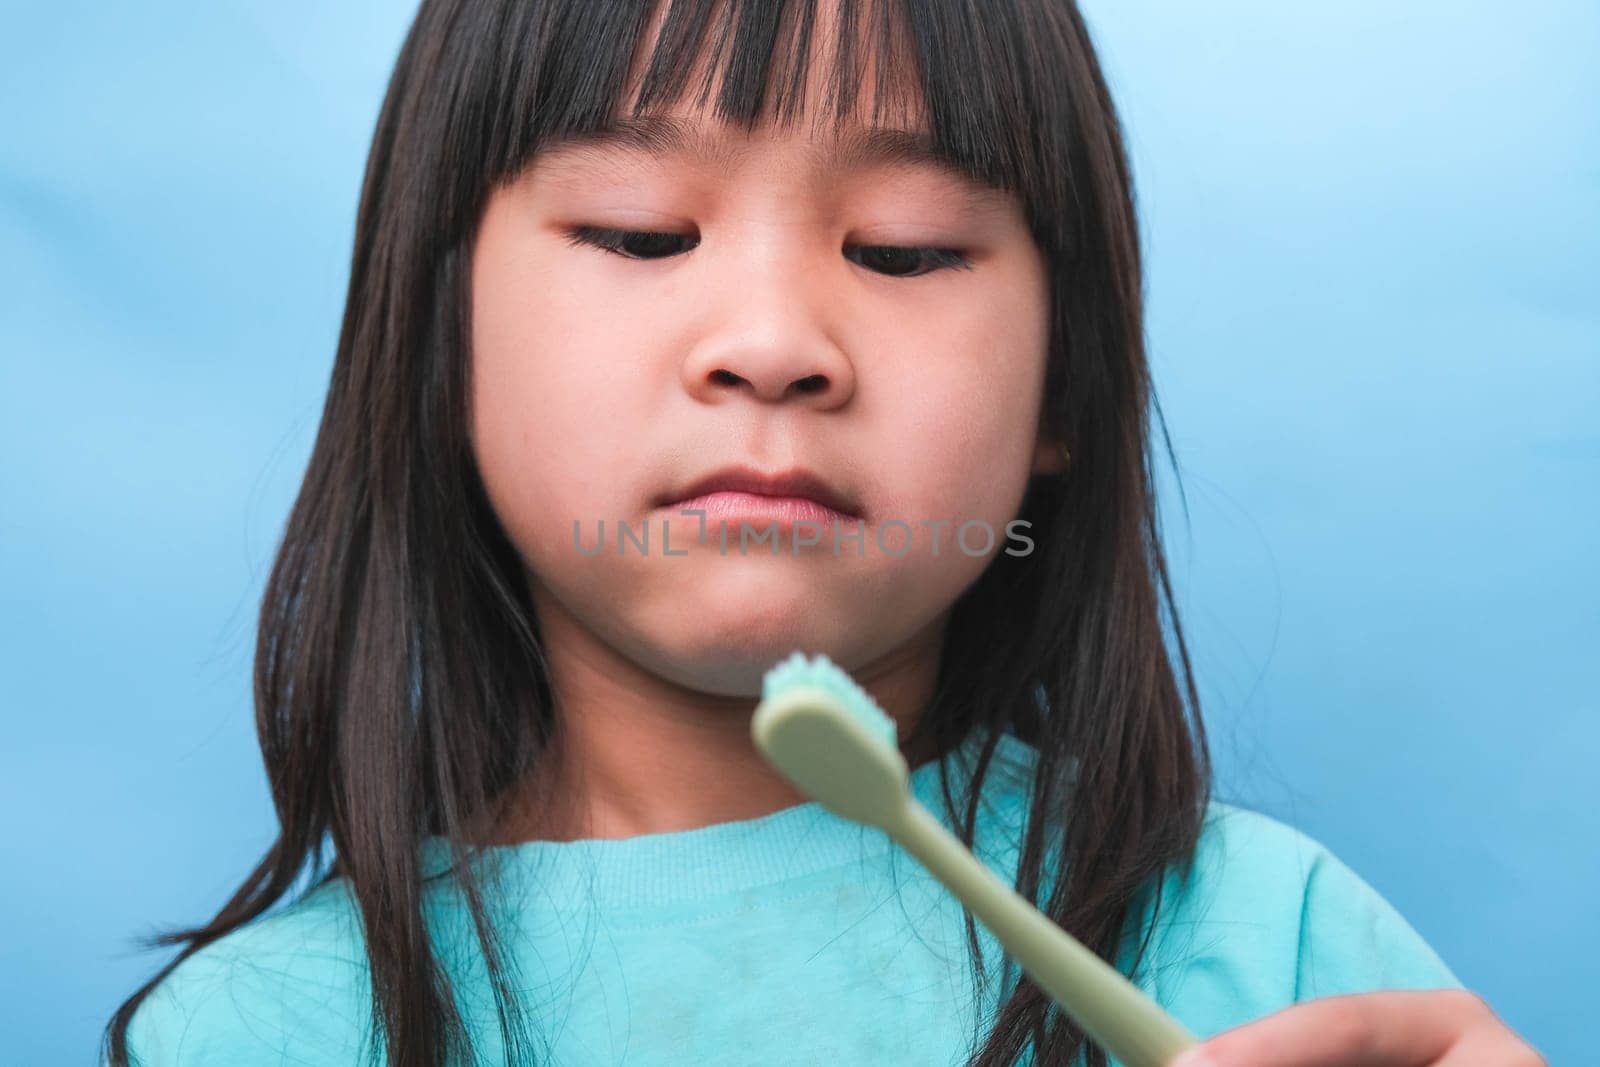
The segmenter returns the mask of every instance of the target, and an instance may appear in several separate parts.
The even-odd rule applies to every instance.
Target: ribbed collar
[[[892,844],[884,831],[842,819],[813,800],[756,818],[626,838],[526,842],[483,849],[482,856],[513,884],[538,884],[541,895],[555,901],[580,899],[610,908],[681,904],[777,884],[883,854]],[[940,762],[949,765],[953,794],[959,803],[973,774],[987,731],[979,728],[941,761],[931,761],[911,772],[912,793],[940,821],[950,826],[939,784]],[[985,801],[1015,803],[1007,795],[1023,789],[1035,756],[1033,748],[1010,734],[1002,734],[985,781]],[[424,838],[421,855],[424,874],[430,876],[449,869],[449,843],[440,836]]]

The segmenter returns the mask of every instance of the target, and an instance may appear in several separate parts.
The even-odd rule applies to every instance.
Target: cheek
[[[592,536],[596,519],[626,514],[623,501],[608,495],[629,484],[638,458],[629,454],[630,426],[637,426],[640,412],[628,409],[630,393],[622,380],[627,370],[618,339],[579,310],[581,301],[571,293],[507,272],[486,272],[474,295],[472,371],[472,442],[490,500],[514,541],[536,557],[547,559],[571,557],[573,520],[583,523]]]
[[[898,487],[895,509],[913,514],[893,516],[913,523],[923,518],[984,519],[1002,536],[1004,523],[1015,515],[1031,473],[1044,374],[1047,331],[1044,313],[1037,304],[1017,299],[980,305],[981,311],[956,320],[943,319],[936,329],[922,330],[887,373],[903,383],[886,418],[888,447],[884,453],[883,485]]]

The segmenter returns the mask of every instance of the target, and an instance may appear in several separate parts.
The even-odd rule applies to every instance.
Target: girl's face
[[[493,191],[482,218],[472,265],[472,400],[474,450],[492,504],[526,564],[542,630],[575,628],[628,672],[638,669],[705,695],[756,697],[764,671],[796,649],[823,653],[857,673],[921,652],[935,659],[949,608],[999,551],[1028,547],[1006,536],[1032,473],[1052,470],[1054,446],[1037,438],[1047,342],[1047,266],[1028,232],[1019,203],[928,162],[844,150],[865,130],[858,124],[813,136],[810,120],[749,135],[698,112],[673,110],[648,149],[621,140],[548,147],[517,181]],[[741,554],[739,521],[728,519],[725,551],[714,515],[702,522],[673,504],[695,480],[735,464],[774,474],[805,468],[852,502],[864,523],[842,522],[837,551],[832,528],[781,529],[763,542],[767,522],[753,520]]]

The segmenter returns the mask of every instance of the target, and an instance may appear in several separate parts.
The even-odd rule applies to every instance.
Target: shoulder
[[[1174,998],[1189,1000],[1210,1023],[1197,1027],[1209,1033],[1314,997],[1378,990],[1459,987],[1461,983],[1423,938],[1382,895],[1319,840],[1266,814],[1214,800],[1208,809],[1188,872],[1171,869],[1160,883],[1159,915],[1150,923],[1154,899],[1147,893],[1140,908],[1153,942],[1150,977]]]
[[[1294,897],[1329,866],[1342,866],[1327,847],[1304,832],[1266,814],[1213,799],[1207,809],[1195,855],[1196,877],[1203,878],[1214,891]]]
[[[134,1063],[147,1067],[185,1067],[202,1064],[354,1064],[362,1061],[370,1016],[368,973],[359,916],[347,892],[337,882],[315,890],[283,911],[270,913],[226,935],[184,960],[141,1002],[128,1027],[128,1044]]]

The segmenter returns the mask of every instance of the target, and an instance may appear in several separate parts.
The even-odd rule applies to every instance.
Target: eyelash
[[[636,231],[604,227],[580,226],[568,231],[567,240],[572,245],[593,247],[629,259],[646,260],[666,258],[682,253],[676,252],[654,255],[629,254],[623,247],[629,239],[639,237],[661,239],[697,240],[686,235],[651,231]],[[918,277],[945,269],[970,269],[972,264],[965,255],[954,249],[908,246],[869,245],[853,247],[865,251],[920,255],[928,269],[912,273],[897,273],[878,271],[889,277],[900,278]]]

